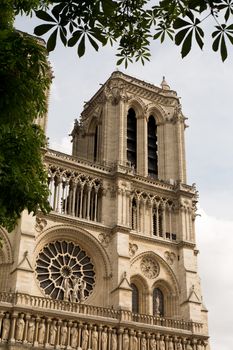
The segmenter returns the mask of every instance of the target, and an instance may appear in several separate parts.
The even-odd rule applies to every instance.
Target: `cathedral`
[[[195,225],[197,194],[196,186],[187,184],[184,133],[187,124],[177,95],[163,78],[160,88],[116,70],[85,105],[79,120],[75,121],[72,133],[72,156],[47,148],[43,159],[48,172],[51,212],[46,216],[41,213],[33,216],[24,211],[15,230],[9,234],[1,227],[2,246],[0,253],[0,349],[25,349],[128,350],[210,350],[208,331],[207,311],[203,303],[200,281],[197,269],[198,252],[195,236]],[[41,124],[46,125],[46,116]]]

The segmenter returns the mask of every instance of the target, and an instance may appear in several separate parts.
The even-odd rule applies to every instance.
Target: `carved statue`
[[[174,347],[172,339],[169,339],[168,346],[168,350],[174,350]]]
[[[92,332],[92,350],[97,350],[98,348],[98,333],[97,328],[95,325],[94,328]]]
[[[189,339],[186,346],[186,350],[193,350],[193,346],[192,348],[191,343]]]
[[[24,330],[25,322],[23,318],[24,318],[24,314],[22,314],[21,313],[20,318],[17,319],[16,328],[16,339],[17,341],[21,341],[23,340],[23,336]]]
[[[38,340],[38,342],[39,344],[43,344],[44,343],[45,333],[45,319],[42,319],[40,324],[39,325]]]
[[[82,346],[82,350],[87,350],[88,342],[89,335],[89,331],[87,329],[87,325],[85,325],[82,331],[82,343],[81,348]]]
[[[128,331],[125,331],[124,335],[123,333],[123,350],[129,350],[129,338]]]
[[[159,350],[165,350],[165,347],[164,336],[161,336],[161,340],[159,342]]]
[[[71,347],[75,348],[77,347],[78,339],[78,332],[77,325],[78,324],[74,323],[72,328],[71,329],[70,334],[71,332]]]
[[[147,348],[147,342],[145,338],[145,337],[144,333],[143,336],[141,340],[141,350],[146,350]]]
[[[102,333],[101,340],[102,346],[102,350],[106,350],[107,348],[107,344],[108,336],[106,330],[107,332],[107,328],[105,327]]]
[[[56,326],[56,322],[57,321],[53,320],[51,326],[50,325],[49,338],[49,342],[51,345],[55,345],[56,337],[57,328]]]
[[[181,343],[181,340],[178,340],[177,346],[177,350],[183,350],[183,347]]]
[[[160,300],[158,296],[158,294],[155,299],[155,314],[158,315],[160,314]]]
[[[111,350],[117,350],[117,336],[116,331],[114,328],[113,330],[111,342]]]
[[[83,302],[85,299],[85,294],[84,294],[86,286],[86,282],[83,280],[82,282],[81,280],[80,291],[80,302]]]
[[[155,341],[155,337],[153,334],[152,337],[150,340],[150,350],[156,350],[157,348],[156,339]]]
[[[137,336],[135,331],[133,338],[133,342],[132,340],[133,344],[133,349],[137,350],[138,348],[138,341]]]
[[[197,350],[203,350],[203,349],[202,345],[200,341],[198,341],[197,348]]]
[[[28,326],[28,330],[27,339],[29,343],[33,343],[34,337],[35,326],[35,322],[34,318],[31,318],[29,321]]]
[[[79,301],[79,297],[78,295],[81,283],[81,282],[80,278],[76,277],[72,280],[73,284],[73,292],[72,301],[74,302]]]
[[[67,324],[65,321],[63,325],[62,323],[61,330],[61,345],[65,346],[66,345],[67,337],[68,327],[67,329]]]
[[[64,299],[65,301],[69,301],[71,296],[72,288],[69,278],[65,278],[64,281]]]
[[[9,336],[10,326],[10,322],[9,315],[10,314],[6,313],[5,318],[3,320],[3,325],[2,336],[2,340],[7,340]]]

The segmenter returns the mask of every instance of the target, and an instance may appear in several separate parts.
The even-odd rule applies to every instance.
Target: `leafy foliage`
[[[145,60],[149,60],[150,56],[149,48],[152,40],[158,39],[162,42],[167,38],[174,40],[176,45],[181,45],[181,54],[184,58],[190,51],[194,40],[202,50],[204,43],[204,32],[201,26],[206,18],[212,18],[216,24],[213,34],[213,49],[220,52],[223,62],[227,56],[226,37],[231,45],[233,40],[232,29],[233,24],[227,23],[232,19],[233,9],[233,0],[162,0],[154,6],[150,0],[85,0],[81,1],[75,0],[50,1],[50,7],[36,11],[36,16],[47,23],[35,27],[35,35],[42,35],[50,31],[47,47],[50,52],[55,49],[58,36],[65,46],[77,46],[77,53],[80,58],[85,54],[87,41],[97,52],[100,45],[104,46],[108,43],[118,42],[117,64],[124,62],[126,67],[134,59],[139,60],[144,64]]]
[[[11,30],[5,29],[0,32],[0,79],[1,83],[0,90],[0,120],[1,124],[0,133],[0,224],[10,230],[12,230],[23,209],[27,208],[29,212],[35,212],[39,209],[47,213],[50,209],[47,198],[49,193],[47,185],[47,174],[44,168],[42,160],[42,149],[45,145],[46,141],[45,135],[39,126],[33,123],[36,118],[44,116],[47,110],[46,93],[51,80],[50,71],[48,66],[45,48],[33,38],[27,35]]]

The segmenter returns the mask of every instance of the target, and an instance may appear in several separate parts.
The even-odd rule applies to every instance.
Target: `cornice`
[[[102,223],[92,221],[76,217],[63,214],[61,214],[54,212],[49,212],[51,213],[45,215],[41,211],[37,216],[45,218],[54,222],[61,223],[68,223],[72,225],[76,226],[80,225],[83,228],[90,229],[94,229],[95,231],[102,232],[111,233],[112,227],[105,225]]]

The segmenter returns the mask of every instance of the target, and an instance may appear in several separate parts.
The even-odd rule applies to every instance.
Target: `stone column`
[[[45,339],[45,347],[48,347],[49,345],[49,341],[50,327],[52,320],[49,318],[47,318],[46,330]]]
[[[39,326],[40,318],[41,317],[37,316],[35,322],[36,323],[35,328],[35,333],[34,342],[33,346],[36,347],[38,346],[38,334]]]
[[[117,332],[118,334],[118,350],[122,350],[122,335],[124,331],[124,329],[123,328],[119,328]]]
[[[60,320],[58,320],[57,325],[57,333],[56,344],[55,349],[60,349],[60,331],[62,323],[62,321]]]
[[[25,323],[24,333],[23,340],[23,344],[26,344],[27,343],[28,331],[28,324],[30,317],[30,315],[28,314],[26,314],[25,319],[26,320]]]

